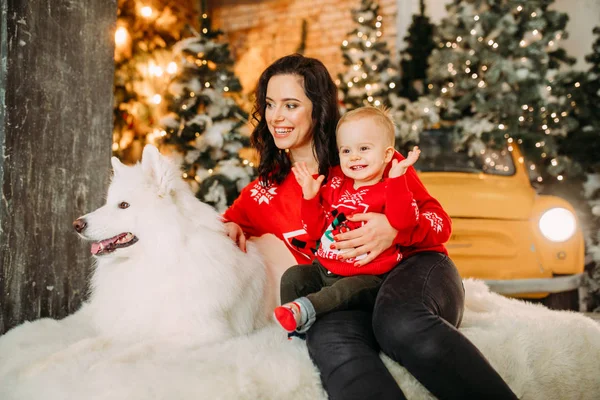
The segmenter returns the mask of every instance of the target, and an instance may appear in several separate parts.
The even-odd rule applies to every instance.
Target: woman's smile
[[[265,117],[270,132],[273,137],[276,146],[280,149],[288,149],[296,154],[301,153],[312,154],[311,142],[312,138],[312,103],[305,94],[301,77],[294,75],[276,75],[271,78],[267,86]]]
[[[274,130],[274,135],[278,137],[283,138],[287,137],[293,130],[293,128],[287,128],[279,127],[275,127]]]

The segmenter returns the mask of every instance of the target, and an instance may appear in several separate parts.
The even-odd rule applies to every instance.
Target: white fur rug
[[[281,329],[272,324],[250,335],[208,345],[182,347],[169,342],[150,342],[122,343],[94,336],[84,308],[77,313],[61,321],[46,319],[24,324],[0,338],[0,399],[88,400],[187,399],[271,399],[306,400],[325,399],[317,371],[309,359],[304,342],[298,339],[288,341]],[[475,343],[509,384],[520,399],[598,399],[600,391],[600,324],[577,313],[550,311],[542,306],[529,304],[490,293],[485,285],[479,281],[465,280],[467,299],[462,332]],[[409,399],[433,399],[431,395],[402,368],[384,357],[388,366]]]

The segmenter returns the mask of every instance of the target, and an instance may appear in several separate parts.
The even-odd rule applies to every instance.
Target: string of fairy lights
[[[459,54],[459,62],[446,62],[446,69],[449,78],[439,89],[440,96],[430,104],[441,107],[459,91],[457,80],[466,78],[473,83],[466,90],[484,89],[488,87],[487,75],[493,66],[484,60],[485,52],[475,50],[475,46],[484,46],[485,51],[498,54],[503,50],[503,37],[484,32],[480,14],[471,15],[471,21],[465,24],[465,32],[451,39],[439,43],[439,49],[451,50]],[[375,49],[382,36],[383,16],[378,13],[375,2],[369,2],[370,6],[357,14],[356,20],[360,25],[353,36],[342,41],[342,49],[347,51],[352,62],[344,80],[347,89],[364,89],[366,103],[381,106],[385,100],[378,95],[382,88],[382,75],[397,75],[395,68],[389,67],[381,72],[377,62],[369,64],[362,55]],[[563,105],[563,109],[556,109],[556,103],[551,108],[544,105],[536,109],[538,102],[522,104],[516,121],[496,120],[494,129],[507,132],[504,136],[509,145],[514,142],[522,144],[523,138],[514,139],[510,132],[517,131],[517,127],[530,127],[536,120],[540,123],[533,128],[548,135],[561,134],[561,120],[569,115],[568,106],[573,109],[578,106],[570,93],[566,93],[567,102]],[[157,59],[152,57],[136,66],[144,79],[144,84],[136,87],[137,94],[153,107],[152,113],[164,114],[163,94],[166,87],[182,66],[168,56]],[[535,45],[539,49],[544,48],[546,52],[540,52],[542,59],[535,62],[547,63],[547,53],[558,49],[558,43],[565,33],[559,31],[548,36],[543,29],[536,28],[524,31],[517,47],[524,53],[514,52],[512,59],[517,75],[524,74],[531,69],[534,62],[527,54],[528,47]],[[120,21],[115,32],[115,58],[130,44],[132,39],[127,27]],[[516,6],[508,17],[535,19],[541,17],[542,11],[528,9],[525,4]],[[167,135],[167,130],[155,125],[147,134],[145,139],[149,143],[156,143]],[[216,68],[213,62],[202,58],[203,54],[198,52],[197,57],[186,55],[180,62],[207,66],[212,69]],[[136,9],[140,16],[150,22],[158,17],[159,12],[146,4]],[[554,78],[548,73],[545,91],[540,100],[548,100],[553,94]],[[112,150],[116,151],[127,147],[129,140],[125,137],[115,137]],[[534,146],[540,149],[540,156],[543,160],[549,156],[545,149],[546,140],[538,140]],[[388,80],[386,89],[397,89],[396,82]],[[424,106],[421,111],[426,115],[433,110],[430,106]],[[255,166],[250,159],[242,157],[244,165]],[[550,164],[557,167],[559,160],[552,158]],[[203,88],[211,88],[211,82],[203,82]],[[572,82],[573,88],[580,88],[581,82]],[[562,181],[565,176],[558,174],[555,179]],[[533,172],[537,167],[532,163],[529,167]],[[219,88],[224,92],[229,92],[229,87]],[[203,177],[193,176],[198,183]],[[412,130],[421,129],[413,123]],[[197,93],[191,90],[190,97],[194,97]],[[201,27],[201,32],[205,34],[209,31]],[[538,175],[537,180],[542,183],[543,178]],[[427,88],[434,89],[434,85],[430,83]],[[187,106],[184,102],[181,107],[184,111]],[[338,87],[342,80],[336,79]],[[205,13],[201,18],[208,18]],[[374,60],[374,56],[366,59]]]
[[[358,27],[343,40],[342,44],[345,60],[344,64],[348,67],[345,73],[339,75],[336,84],[339,88],[343,81],[345,87],[341,88],[344,93],[343,101],[352,106],[354,101],[360,99],[367,100],[363,105],[372,105],[379,106],[385,103],[387,90],[396,88],[396,79],[399,75],[397,71],[391,64],[385,49],[385,43],[381,42],[383,34],[382,28],[383,22],[383,16],[378,13],[379,7],[375,1],[364,1],[360,8],[352,11],[354,21],[358,23]]]
[[[142,127],[114,129],[112,149],[115,152],[126,150],[133,142],[133,136],[137,135],[144,144],[148,143],[160,146],[169,134],[168,129],[160,124],[169,113],[165,99],[167,91],[172,92],[174,79],[192,64],[200,67],[204,66],[213,71],[217,69],[217,65],[212,61],[205,58],[205,54],[201,50],[195,54],[187,52],[176,52],[176,46],[184,40],[149,51],[149,46],[142,44],[143,57],[132,58],[133,37],[130,30],[138,28],[127,25],[132,23],[125,18],[119,18],[114,34],[115,48],[115,61],[128,59],[135,63],[135,78],[129,82],[136,96],[135,105],[119,105],[131,119],[143,119],[145,123]],[[135,4],[135,14],[145,24],[144,29],[153,29],[152,24],[162,19],[167,11],[156,9],[147,5]],[[203,90],[208,89],[226,93],[230,91],[229,87],[218,82],[214,85],[208,80],[192,87],[180,88],[191,99],[201,94]],[[215,172],[213,168],[203,169],[199,169],[182,173],[183,178],[200,183]],[[239,155],[243,166],[254,167],[254,154],[245,148]],[[207,126],[215,126],[209,115],[202,115],[205,110],[199,110],[197,118],[206,117]],[[193,104],[182,101],[179,107],[184,111]],[[207,35],[209,31],[201,22],[200,32]],[[204,12],[200,17],[205,21],[209,16]],[[148,37],[136,33],[144,41]],[[201,133],[196,131],[195,138],[201,137]],[[176,95],[175,100],[181,100]],[[142,132],[132,132],[137,129]]]
[[[163,102],[162,93],[171,79],[178,72],[178,65],[173,61],[169,60],[168,54],[163,54],[157,55],[148,55],[146,62],[139,62],[135,65],[138,74],[142,78],[141,81],[136,81],[133,88],[139,99],[151,106],[151,112],[154,114],[161,114],[160,104]],[[127,57],[127,52],[131,53],[132,44],[133,39],[130,34],[125,21],[118,20],[114,36],[115,44],[115,59],[117,60],[123,57]],[[132,141],[129,135],[114,135],[112,150],[117,151],[127,148]],[[159,15],[151,6],[139,6],[137,11],[142,18],[149,24]],[[166,135],[166,131],[155,126],[145,137],[147,143],[155,144],[156,139]]]
[[[373,93],[379,89],[379,83],[368,79],[369,75],[365,72],[359,73],[363,65],[362,61],[358,60],[352,67],[352,70],[357,72],[357,75],[353,76],[351,80],[347,82],[348,88],[352,88],[356,84],[365,88],[367,95],[367,101],[377,106],[381,106],[381,100],[373,98]],[[383,17],[381,15],[377,15],[375,24],[376,30],[369,29],[365,26],[366,33],[359,29],[355,36],[362,42],[365,48],[371,48],[378,38],[382,36],[381,26]],[[352,54],[358,53],[358,49],[354,47],[347,50]],[[349,44],[348,40],[344,40],[342,43],[342,47],[347,48]],[[373,73],[377,71],[378,66],[374,63],[371,67]],[[366,21],[362,16],[358,18],[358,22],[362,24]],[[390,88],[394,88],[395,84],[391,81]],[[340,85],[340,79],[335,82]]]
[[[465,22],[465,27],[468,32],[469,38],[459,35],[453,40],[439,43],[439,48],[451,50],[460,56],[464,56],[460,65],[450,62],[445,65],[450,79],[440,87],[440,98],[435,100],[435,105],[439,107],[443,105],[446,99],[452,98],[456,93],[456,83],[452,81],[464,77],[473,81],[473,86],[467,86],[467,90],[482,89],[487,87],[486,74],[491,67],[484,62],[473,61],[471,57],[481,60],[483,51],[476,52],[473,45],[475,40],[480,44],[486,44],[488,52],[497,52],[502,50],[501,45],[494,37],[485,39],[479,15],[474,14],[471,23]],[[544,46],[547,52],[542,52],[544,58],[548,58],[547,53],[558,49],[557,43],[564,37],[562,32],[555,33],[553,37],[545,37],[541,29],[533,29],[524,33],[522,38],[519,42],[519,48],[523,50],[534,44],[539,47]],[[561,117],[567,117],[568,113],[566,110],[549,110],[544,106],[539,108],[541,119],[538,129],[547,135],[554,134],[564,134],[560,127]],[[514,124],[522,127],[534,123],[534,106],[529,104],[521,104],[521,112]],[[526,75],[527,67],[531,67],[531,60],[525,56],[517,57],[517,61],[525,68],[521,69],[517,66],[517,74]],[[498,121],[496,126],[499,131],[510,131],[509,121]],[[552,96],[554,78],[549,77],[546,87],[546,96]],[[512,14],[523,17],[524,6],[518,5]],[[539,10],[532,10],[528,16],[532,19],[539,17],[541,13]],[[535,144],[536,148],[543,149],[546,144],[545,140],[538,140]],[[569,92],[566,97],[570,100],[569,105],[574,109],[577,105]],[[510,145],[515,140],[507,132],[504,136]],[[552,166],[558,166],[558,160],[554,157],[550,162]],[[543,159],[549,156],[546,152],[542,151],[540,155]],[[562,181],[565,177],[560,173],[555,179]],[[576,81],[572,87],[579,88],[581,83]],[[536,180],[541,183],[544,179],[539,175]],[[530,164],[531,171],[536,169],[535,164]],[[430,83],[427,88],[433,89],[434,85]],[[517,143],[522,144],[523,139],[517,139]],[[541,62],[547,63],[547,59],[542,59]],[[460,90],[466,90],[462,86]],[[427,108],[423,112],[428,113]]]

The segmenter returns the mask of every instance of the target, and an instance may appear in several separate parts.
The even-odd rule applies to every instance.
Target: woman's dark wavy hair
[[[303,85],[305,93],[312,103],[312,142],[313,152],[319,164],[319,173],[327,177],[329,168],[339,164],[339,157],[336,145],[335,134],[336,125],[340,117],[338,106],[338,100],[337,89],[328,71],[321,61],[298,54],[293,54],[278,59],[265,70],[260,77],[256,91],[255,100],[252,116],[254,127],[251,137],[251,143],[258,151],[260,158],[258,169],[259,181],[263,184],[268,185],[273,183],[280,184],[291,171],[291,162],[285,151],[278,149],[268,128],[265,118],[267,84],[272,77],[278,75],[295,75],[303,78]]]

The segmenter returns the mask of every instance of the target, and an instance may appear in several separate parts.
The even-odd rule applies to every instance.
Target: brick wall
[[[359,0],[209,0],[208,5],[214,28],[219,28],[225,32],[224,39],[228,41],[236,64],[236,72],[246,92],[252,91],[261,72],[272,62],[280,57],[297,51],[302,41],[302,24],[306,21],[305,55],[317,58],[324,62],[334,78],[343,68],[340,46],[347,33],[356,27],[349,11],[361,5]],[[391,53],[395,58],[395,34],[396,0],[379,0],[380,12],[383,17],[383,38],[388,44]]]

